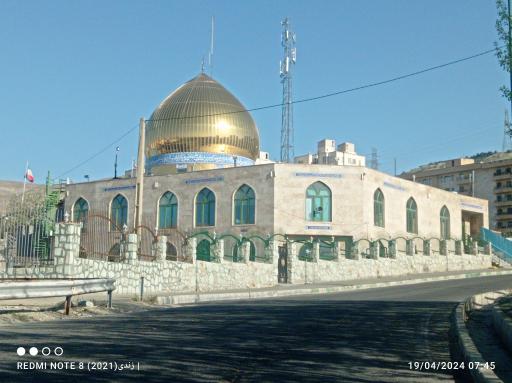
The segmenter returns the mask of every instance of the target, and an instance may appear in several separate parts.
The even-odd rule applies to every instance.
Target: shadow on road
[[[449,361],[449,317],[455,302],[344,301],[318,300],[311,302],[292,300],[278,300],[234,305],[220,304],[164,310],[153,310],[126,316],[108,316],[85,321],[81,320],[46,322],[0,329],[0,373],[1,381],[10,382],[34,381],[41,382],[61,382],[78,381],[85,376],[88,382],[120,381],[125,382],[154,381],[263,382],[267,381],[288,382],[387,382],[454,381],[450,371],[416,371],[409,368],[408,361]],[[16,371],[16,361],[48,361],[99,361],[140,362],[141,371]],[[19,346],[29,347],[62,346],[65,354],[60,357],[28,356],[18,357],[15,350]]]

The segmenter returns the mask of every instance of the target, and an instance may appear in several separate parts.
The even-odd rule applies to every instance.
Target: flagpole
[[[27,159],[26,166],[24,174],[24,178],[23,189],[21,202],[23,205],[24,200],[24,196],[26,187],[26,183],[28,167],[29,163]]]

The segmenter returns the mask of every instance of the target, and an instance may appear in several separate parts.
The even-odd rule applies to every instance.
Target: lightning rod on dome
[[[209,56],[208,54],[209,59],[208,61],[210,72],[210,76],[212,76],[213,68],[213,64],[214,44],[214,16],[212,16],[211,21],[211,32],[210,47]]]

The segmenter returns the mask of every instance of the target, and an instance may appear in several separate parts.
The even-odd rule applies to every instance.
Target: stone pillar
[[[346,242],[344,241],[336,241],[335,244],[335,249],[334,249],[337,261],[340,262],[341,262],[344,257],[343,255],[344,251],[346,255]]]
[[[431,254],[431,245],[430,240],[424,240],[423,243],[423,255],[430,256]]]
[[[471,254],[474,255],[478,255],[478,251],[479,251],[478,247],[478,243],[475,239],[472,243],[471,250]]]
[[[55,233],[53,247],[54,262],[57,274],[61,277],[76,277],[74,274],[75,259],[79,258],[80,235],[81,225],[80,223],[57,223],[55,227]]]
[[[491,255],[492,253],[492,247],[490,242],[486,242],[485,246],[484,247],[484,254],[487,255]]]
[[[389,247],[388,251],[389,257],[390,258],[396,258],[397,254],[397,247],[396,240],[390,240],[388,243]]]
[[[319,259],[320,249],[320,244],[318,241],[314,241],[316,242],[313,242],[312,251],[312,262],[317,263],[318,263]]]
[[[410,239],[407,239],[406,242],[406,255],[414,255],[414,241]]]
[[[440,254],[446,256],[448,255],[448,248],[447,241],[443,239],[443,240],[440,241]]]
[[[379,242],[377,241],[373,242],[370,242],[370,258],[373,259],[378,259],[379,253],[378,255],[379,247]]]
[[[188,239],[185,248],[186,253],[186,257],[187,259],[191,259],[193,265],[194,264],[195,264],[197,260],[197,253],[196,255],[197,247],[197,237],[193,237]]]
[[[288,278],[288,283],[296,283],[293,272],[295,268],[299,266],[297,250],[298,246],[297,245],[299,244],[295,243],[288,242],[286,243],[288,251],[287,256],[288,256],[287,263],[287,269],[288,273],[287,280]]]
[[[212,247],[212,253],[214,257],[214,261],[218,263],[223,263],[224,261],[224,241],[225,240],[221,239],[216,241],[214,245]]]
[[[250,253],[250,243],[247,241],[245,241],[241,244],[240,249],[242,257],[243,263],[249,263]]]
[[[167,252],[167,236],[158,236],[156,241],[153,245],[153,250],[155,257],[156,260],[162,262],[166,260]]]
[[[269,240],[268,245],[264,247],[265,256],[266,262],[270,263],[275,264],[277,265],[279,256],[278,253],[278,242],[274,240]]]
[[[351,244],[350,249],[350,258],[355,260],[359,260],[361,258],[360,254],[359,245],[360,247],[360,243],[359,241]]]
[[[133,264],[138,260],[137,252],[138,248],[138,243],[137,234],[133,233],[131,234],[127,234],[124,243],[122,247],[124,250],[124,254],[121,254],[128,263]]]
[[[462,240],[455,240],[455,254],[458,255],[462,255],[463,253],[463,244]]]

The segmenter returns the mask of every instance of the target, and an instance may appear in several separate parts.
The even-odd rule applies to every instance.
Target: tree
[[[499,61],[500,66],[507,72],[510,74],[510,87],[504,86],[506,85],[501,86],[500,90],[503,96],[512,103],[512,94],[511,90],[512,86],[512,52],[511,29],[510,4],[510,0],[507,0],[507,5],[505,5],[505,0],[496,0],[496,4],[498,13],[498,17],[496,22],[496,26],[499,42],[495,42],[496,51],[496,55]]]

